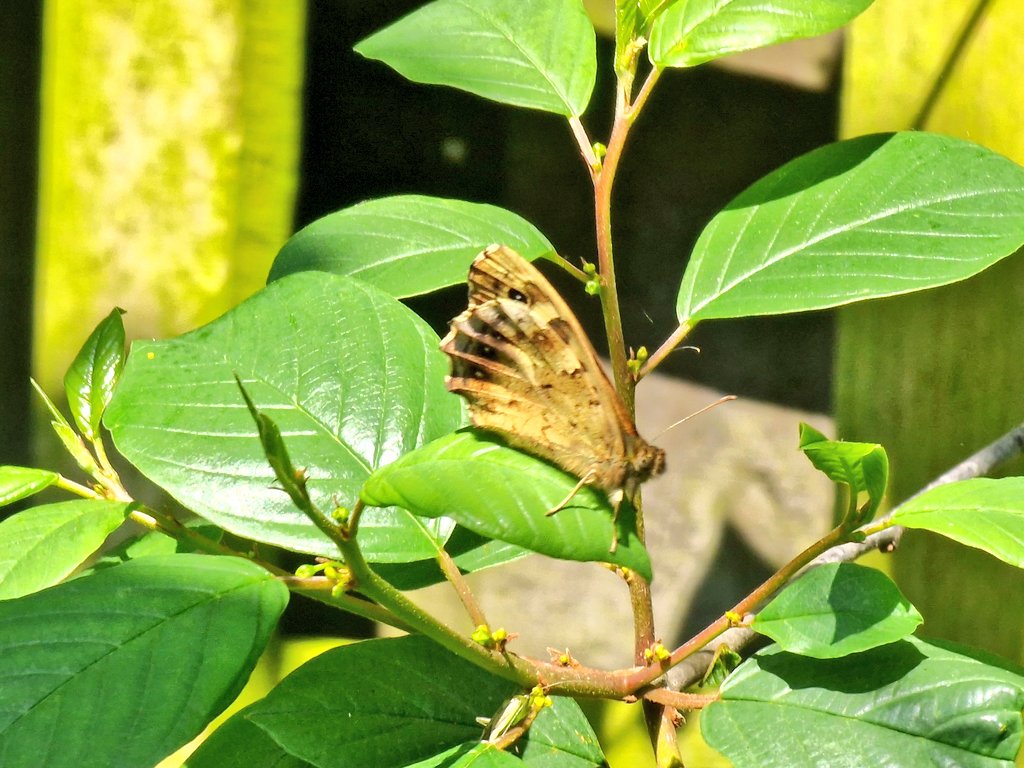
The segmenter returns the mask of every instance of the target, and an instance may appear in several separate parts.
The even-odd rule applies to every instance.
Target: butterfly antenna
[[[738,399],[736,395],[727,395],[722,397],[718,400],[694,412],[670,425],[653,437],[652,441],[655,441],[669,431],[683,423],[714,408],[727,402]]]

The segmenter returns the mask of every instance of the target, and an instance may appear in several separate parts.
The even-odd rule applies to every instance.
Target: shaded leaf
[[[240,692],[287,602],[288,591],[264,570],[241,559],[191,555],[174,555],[131,561],[23,598],[0,603],[0,764],[13,767],[45,765],[49,768],[154,764],[193,737]]]
[[[475,718],[490,715],[504,699],[517,692],[513,684],[489,674],[422,637],[410,636],[393,639],[370,640],[327,651],[293,672],[262,700],[248,709],[246,716],[287,752],[322,768],[384,768],[405,766],[470,741],[479,741],[483,729]]]

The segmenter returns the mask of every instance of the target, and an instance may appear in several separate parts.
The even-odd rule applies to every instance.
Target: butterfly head
[[[637,483],[641,483],[652,477],[661,474],[665,468],[665,454],[664,450],[641,440],[635,447],[630,457],[630,473]]]

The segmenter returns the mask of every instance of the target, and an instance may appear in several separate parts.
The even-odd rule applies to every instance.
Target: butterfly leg
[[[625,491],[621,487],[613,491],[608,495],[609,501],[612,505],[613,509],[613,536],[611,544],[609,548],[609,553],[616,553],[618,542],[618,518],[621,505],[625,496]]]
[[[552,508],[546,512],[546,516],[552,516],[565,507],[580,490],[584,485],[593,480],[596,473],[594,470],[589,470],[577,483],[571,491],[557,504]]]

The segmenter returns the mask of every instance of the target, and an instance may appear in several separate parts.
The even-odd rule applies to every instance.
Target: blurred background
[[[366,199],[400,193],[419,193],[497,204],[529,218],[568,258],[593,257],[594,243],[590,183],[564,119],[505,107],[450,89],[416,85],[352,52],[352,44],[423,3],[416,0],[148,0],[6,0],[0,19],[0,452],[0,464],[45,465],[51,455],[50,436],[28,391],[31,374],[56,398],[64,370],[91,329],[114,306],[124,307],[129,337],[167,337],[210,321],[262,287],[275,253],[293,232],[322,215]],[[663,77],[632,136],[617,183],[613,216],[628,343],[653,348],[673,329],[675,292],[692,246],[709,217],[758,177],[812,148],[843,137],[879,131],[921,129],[960,135],[1024,163],[1024,6],[1014,0],[879,0],[844,33],[760,51]],[[1024,351],[1024,265],[1018,255],[963,285],[827,313],[711,323],[691,339],[703,353],[672,355],[662,371],[746,397],[834,415],[840,438],[883,442],[892,457],[896,500],[1024,419],[1019,380]],[[1021,575],[983,556],[918,535],[893,558],[893,573],[928,619],[925,632],[967,642],[1024,662]],[[612,108],[610,1],[591,0],[588,10],[601,30],[599,80],[585,123],[593,138],[606,137]],[[440,332],[464,304],[464,287],[409,302]],[[329,619],[299,615],[290,631],[325,632]],[[598,328],[598,302],[572,301],[587,327]]]

